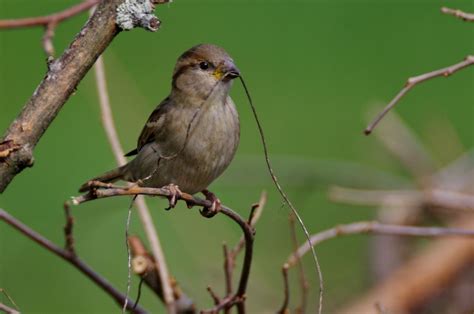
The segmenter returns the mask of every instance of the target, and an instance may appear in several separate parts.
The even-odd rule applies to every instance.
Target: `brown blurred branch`
[[[374,304],[377,302],[384,305],[388,313],[409,313],[449,284],[467,265],[471,265],[474,261],[474,241],[471,239],[462,239],[446,238],[438,240],[430,245],[417,256],[413,258],[394,272],[385,280],[355,302],[345,307],[338,312],[339,314],[360,313],[367,313],[365,314],[377,313],[374,308]],[[474,233],[474,219],[467,219],[459,220],[455,227],[466,229],[471,229]]]
[[[162,283],[159,271],[155,268],[157,267],[152,255],[147,250],[141,240],[136,236],[131,236],[128,238],[133,258],[132,261],[132,268],[134,272],[142,278],[143,278],[147,286],[164,302]],[[170,286],[172,286],[173,298],[175,301],[176,310],[178,314],[188,314],[195,313],[196,311],[193,301],[183,292],[176,281],[170,278]]]
[[[465,21],[473,22],[474,20],[474,14],[470,13],[462,12],[464,11],[449,8],[445,7],[441,7],[441,12],[445,14],[452,15]]]
[[[474,237],[474,229],[468,229],[441,227],[422,227],[384,224],[373,221],[365,221],[361,222],[357,222],[345,225],[340,225],[313,235],[311,237],[311,242],[312,246],[318,245],[320,243],[329,239],[344,235],[363,234],[381,234],[406,236],[429,237],[458,236]],[[297,261],[297,256],[301,257],[310,250],[308,243],[304,243],[299,247],[297,251],[288,258],[287,262],[291,267],[295,265]]]
[[[400,91],[383,110],[382,112],[378,114],[374,120],[368,125],[364,132],[367,135],[369,135],[386,114],[402,99],[405,94],[418,84],[436,77],[447,77],[462,69],[474,64],[474,55],[468,55],[463,61],[447,67],[417,76],[408,79],[405,85]]]
[[[93,200],[117,196],[129,196],[142,195],[159,196],[167,198],[174,196],[177,200],[181,200],[185,201],[188,207],[197,206],[208,208],[212,207],[212,202],[184,193],[177,195],[173,193],[167,188],[151,188],[134,186],[128,187],[121,187],[110,184],[105,184],[101,182],[92,181],[88,183],[91,189],[88,193],[72,198],[72,204],[77,205]],[[244,260],[237,292],[229,298],[222,299],[220,304],[213,308],[208,310],[204,310],[205,313],[212,313],[229,307],[236,306],[239,314],[245,313],[245,294],[249,277],[252,260],[253,252],[254,230],[252,226],[231,209],[225,206],[221,206],[220,212],[238,224],[244,233],[245,243],[245,251]]]
[[[86,276],[114,299],[119,306],[123,305],[125,298],[125,296],[117,290],[107,281],[86,264],[74,254],[68,250],[60,248],[50,241],[34,231],[30,228],[9,214],[4,210],[0,208],[0,219],[39,245],[72,265]],[[138,306],[131,312],[138,313],[147,313],[144,309]],[[127,309],[132,310],[133,304],[133,300],[129,300]]]
[[[459,210],[474,210],[474,196],[470,194],[453,191],[448,191],[440,189],[428,189],[424,191],[408,190],[373,190],[357,189],[334,186],[329,189],[329,198],[333,201],[351,204],[378,206],[388,205],[393,206],[434,206],[448,209]]]

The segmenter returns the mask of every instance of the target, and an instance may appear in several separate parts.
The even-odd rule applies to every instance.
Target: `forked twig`
[[[428,237],[464,236],[469,237],[474,237],[474,230],[468,229],[441,227],[421,227],[400,225],[384,224],[373,221],[363,221],[334,227],[311,236],[311,245],[315,246],[320,243],[329,239],[344,235],[363,234],[373,234],[396,235],[405,236]],[[296,265],[298,256],[301,257],[310,250],[308,243],[303,243],[294,254],[290,255],[287,261],[290,267]]]
[[[417,76],[409,78],[405,86],[400,91],[383,110],[376,117],[367,127],[364,132],[368,136],[385,115],[400,101],[403,96],[415,86],[420,83],[431,79],[437,77],[447,77],[462,69],[474,64],[474,55],[468,55],[463,61],[447,67]]]

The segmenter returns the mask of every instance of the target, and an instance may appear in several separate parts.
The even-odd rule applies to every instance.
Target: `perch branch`
[[[2,220],[30,239],[38,244],[42,247],[56,255],[72,265],[96,284],[116,301],[120,307],[124,304],[125,296],[117,290],[108,282],[75,255],[66,249],[62,249],[41,235],[37,233],[2,209],[0,209],[0,220]],[[133,311],[135,313],[147,313],[144,309],[138,306]],[[133,300],[129,300],[128,305],[129,303],[128,309],[132,310],[133,304]]]
[[[72,199],[73,205],[78,205],[92,200],[117,196],[131,196],[140,195],[159,196],[167,198],[175,196],[177,200],[181,200],[185,201],[188,207],[197,206],[208,208],[212,207],[212,202],[191,195],[183,192],[179,195],[175,195],[169,190],[165,188],[151,188],[134,186],[128,187],[119,187],[112,184],[105,184],[101,182],[90,181],[89,184],[91,190],[87,193]],[[237,292],[229,298],[222,299],[219,305],[212,309],[202,311],[205,312],[214,313],[216,311],[236,305],[239,314],[245,313],[245,295],[251,267],[253,252],[254,230],[252,226],[231,209],[222,205],[220,212],[238,224],[244,233],[245,243],[245,255],[238,287]]]
[[[441,10],[442,13],[454,16],[461,19],[465,21],[473,22],[474,20],[474,14],[470,13],[462,12],[464,11],[449,8],[445,7],[442,7]]]
[[[384,224],[373,221],[363,221],[344,225],[340,225],[313,235],[311,237],[311,241],[312,247],[322,242],[342,235],[365,234],[375,234],[394,235],[407,236],[430,237],[455,236],[461,236],[474,237],[474,230],[468,229],[437,227],[421,227],[398,225]],[[300,246],[296,252],[289,257],[287,262],[290,266],[294,266],[297,261],[297,256],[301,257],[310,250],[308,243],[305,243]]]
[[[400,91],[384,109],[376,117],[367,127],[364,132],[367,135],[369,135],[380,121],[405,95],[409,91],[418,84],[436,77],[447,77],[462,69],[474,64],[474,55],[468,55],[463,61],[447,67],[427,73],[418,76],[412,77],[408,79],[405,86]]]
[[[173,303],[174,301],[169,272],[164,254],[157,231],[154,225],[147,205],[143,197],[139,196],[135,201],[140,219],[152,251],[155,268],[159,272],[159,277],[163,291],[163,302],[168,306],[168,311],[173,312]],[[124,156],[124,152],[119,139],[115,126],[108,93],[103,58],[99,57],[94,67],[97,88],[99,96],[102,123],[116,161],[119,166],[126,164],[126,160]]]

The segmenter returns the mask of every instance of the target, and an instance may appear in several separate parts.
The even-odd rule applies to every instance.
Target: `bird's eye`
[[[209,67],[209,63],[205,61],[199,63],[199,67],[203,70],[207,70]]]

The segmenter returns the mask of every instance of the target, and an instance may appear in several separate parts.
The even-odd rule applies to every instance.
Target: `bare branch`
[[[151,247],[155,268],[159,273],[159,277],[163,291],[164,302],[167,306],[169,311],[173,311],[173,305],[174,301],[172,288],[170,284],[170,277],[165,257],[159,238],[158,234],[154,225],[147,205],[143,197],[139,196],[136,201],[139,217]],[[104,128],[114,156],[118,165],[122,167],[126,162],[123,149],[120,143],[114,122],[107,87],[104,65],[102,57],[99,57],[94,67],[96,80],[100,103],[102,124]]]
[[[70,18],[87,10],[97,4],[101,0],[86,0],[81,3],[77,5],[71,7],[60,12],[45,16],[25,18],[16,19],[0,20],[0,29],[5,29],[20,28],[36,26],[46,26],[52,23],[56,24],[66,19]]]
[[[406,206],[410,207],[427,205],[428,206],[434,206],[447,209],[458,210],[466,210],[470,211],[474,210],[474,195],[470,194],[444,190],[440,189],[426,189],[425,191],[405,190],[366,190],[332,186],[329,191],[329,196],[331,200],[344,203],[361,205],[380,206],[388,205],[393,206]]]
[[[0,209],[0,219],[14,228],[21,233],[41,246],[72,265],[76,268],[96,284],[103,290],[113,298],[120,307],[124,304],[125,296],[117,290],[108,282],[75,255],[70,252],[70,251],[60,248],[50,241],[34,231],[22,223],[2,209]],[[131,312],[138,313],[147,313],[144,309],[138,306]],[[133,300],[129,300],[128,310],[132,310],[133,304]]]
[[[313,235],[311,237],[311,242],[312,246],[315,246],[322,242],[342,235],[365,234],[381,234],[407,236],[428,237],[461,236],[474,237],[474,230],[456,228],[434,227],[421,227],[398,225],[384,224],[373,221],[363,221],[344,225],[340,225]],[[295,265],[297,261],[297,256],[301,257],[310,250],[308,243],[305,243],[300,246],[296,252],[289,257],[287,262],[291,267]]]
[[[441,12],[445,14],[452,15],[465,21],[474,22],[474,14],[470,13],[462,12],[464,11],[449,8],[445,7],[441,7]]]
[[[431,79],[437,77],[447,77],[462,69],[474,64],[474,55],[468,55],[463,61],[447,67],[427,73],[414,77],[409,78],[405,86],[400,91],[384,109],[367,127],[364,132],[368,136],[384,116],[400,101],[403,96],[415,86],[420,83]]]
[[[33,166],[33,150],[44,133],[80,82],[96,60],[120,31],[116,24],[116,9],[124,0],[103,0],[98,5],[97,9],[60,58],[50,63],[48,71],[43,79],[16,119],[12,123],[0,141],[0,145],[10,140],[17,149],[10,152],[0,160],[0,193],[4,191],[13,178],[25,168]],[[50,18],[43,17],[17,21],[3,21],[4,27],[22,27],[38,25],[46,25],[50,23]],[[96,2],[91,0],[79,9],[84,10],[93,6]],[[64,14],[58,17],[63,18]]]

